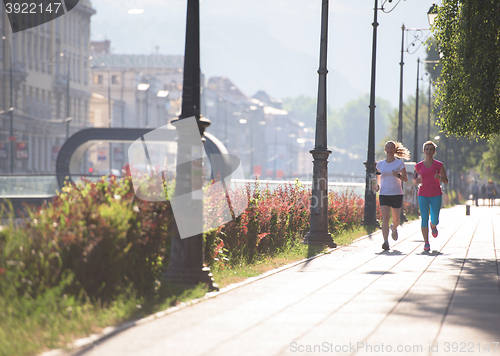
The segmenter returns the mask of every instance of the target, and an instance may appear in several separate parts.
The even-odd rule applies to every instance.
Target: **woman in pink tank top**
[[[439,222],[439,212],[441,207],[442,199],[441,183],[448,183],[445,167],[442,162],[433,159],[437,145],[431,141],[426,141],[423,146],[423,151],[425,155],[425,159],[415,165],[415,173],[413,183],[419,185],[418,197],[421,219],[421,229],[424,241],[424,251],[430,251],[430,246],[428,238],[429,226],[429,212],[430,210],[431,220],[430,224],[433,237],[437,237],[438,233],[437,226]]]

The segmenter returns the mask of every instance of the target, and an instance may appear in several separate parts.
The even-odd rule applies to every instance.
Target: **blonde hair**
[[[410,151],[405,147],[404,147],[402,143],[397,141],[387,141],[386,144],[388,143],[392,143],[395,147],[396,152],[395,152],[394,156],[401,159],[408,160],[410,159],[411,155],[410,156]]]
[[[426,141],[423,145],[422,148],[423,146],[423,151],[425,151],[425,147],[428,145],[432,145],[434,147],[434,151],[436,151],[437,146],[434,142],[430,141]]]

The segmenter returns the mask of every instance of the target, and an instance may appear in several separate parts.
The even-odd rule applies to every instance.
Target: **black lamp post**
[[[9,113],[10,119],[10,134],[9,138],[10,144],[10,171],[13,175],[14,171],[14,166],[15,144],[15,139],[13,127],[14,122],[13,114],[14,116],[13,87],[13,71],[12,64],[13,66],[12,46],[9,46],[10,57],[9,68],[9,75],[10,97],[10,109],[9,107],[10,115]]]
[[[186,40],[185,47],[182,103],[181,116],[176,120],[172,121],[172,125],[177,126],[178,134],[178,161],[189,161],[192,154],[192,149],[198,144],[192,141],[200,140],[200,137],[193,137],[178,123],[184,119],[194,116],[202,139],[206,128],[210,125],[210,121],[200,115],[200,55],[199,14],[199,0],[187,0]],[[166,280],[173,283],[181,283],[189,285],[195,285],[201,282],[207,284],[211,290],[218,290],[218,286],[214,282],[209,267],[204,267],[204,243],[203,234],[201,234],[182,239],[178,233],[172,237],[171,248],[171,263],[163,274]],[[175,196],[179,196],[192,193],[193,189],[191,164],[181,164],[177,169]],[[198,206],[203,202],[192,200],[193,211],[201,212],[201,216],[194,216],[193,219],[202,219],[203,206]]]
[[[16,138],[14,135],[14,101],[13,97],[14,93],[13,80],[13,53],[12,46],[7,39],[5,35],[2,35],[2,42],[3,50],[5,53],[8,46],[9,55],[5,58],[8,58],[9,66],[9,95],[10,99],[9,104],[9,109],[1,113],[2,114],[9,113],[10,128],[9,131],[9,138],[10,146],[9,144],[10,162],[10,174],[14,173],[15,149],[15,142]]]
[[[67,72],[66,93],[66,141],[69,137],[69,127],[71,119],[70,114],[70,64],[68,59],[67,61],[67,66],[68,64]]]
[[[371,181],[375,173],[375,102],[375,86],[376,64],[376,55],[377,33],[378,21],[377,23],[378,0],[375,0],[374,9],[374,20],[372,24],[373,28],[372,55],[371,77],[370,98],[369,110],[370,108],[369,122],[368,149],[367,156],[367,161],[364,162],[366,169],[366,181],[364,215],[364,225],[377,225],[376,214],[376,194],[371,188]]]
[[[322,0],[321,38],[320,51],[320,60],[318,72],[319,77],[317,110],[315,140],[315,148],[309,152],[313,155],[313,168],[312,191],[310,214],[310,229],[304,239],[304,243],[311,245],[327,245],[332,248],[337,246],[328,230],[328,157],[331,152],[327,147],[327,112],[326,79],[327,71],[328,19],[328,10],[329,0]]]
[[[415,116],[414,137],[414,146],[412,155],[414,159],[412,160],[416,162],[417,162],[419,158],[418,159],[419,156],[417,152],[419,152],[418,147],[418,120],[419,98],[419,81],[420,79],[419,76],[420,60],[418,57],[417,64],[417,72],[416,93],[416,97]]]
[[[432,79],[429,73],[429,80],[428,99],[428,114],[427,141],[431,140],[430,139],[430,130],[431,112],[432,112],[431,105],[431,91]]]
[[[278,151],[278,132],[282,130],[282,128],[280,127],[275,127],[274,149],[273,169],[273,179],[276,180],[277,178],[277,169]]]
[[[400,66],[400,84],[399,101],[398,124],[398,136],[397,140],[402,143],[403,141],[403,137],[402,133],[403,129],[403,77],[404,55],[404,39],[405,27],[403,23],[402,28],[401,53]]]

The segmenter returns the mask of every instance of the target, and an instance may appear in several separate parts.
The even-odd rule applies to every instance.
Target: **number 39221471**
[[[64,11],[62,7],[62,3],[53,3],[49,2],[48,4],[26,3],[19,3],[5,3],[6,11],[9,15],[10,13],[23,14],[33,14],[52,13],[56,14],[60,11]]]

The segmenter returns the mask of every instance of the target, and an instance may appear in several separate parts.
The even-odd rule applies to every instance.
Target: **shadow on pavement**
[[[446,268],[456,269],[458,273],[461,270],[455,289],[441,288],[442,292],[449,292],[451,299],[446,307],[446,314],[445,323],[454,325],[482,330],[498,338],[498,319],[500,315],[500,296],[499,273],[496,259],[481,259],[473,258],[464,260],[460,258],[449,259],[450,263],[446,264]],[[424,297],[413,294],[406,297],[404,302],[410,302],[418,307],[419,310],[425,314],[425,312],[443,314],[443,307],[429,302],[432,298],[437,296],[437,293],[430,293]]]

